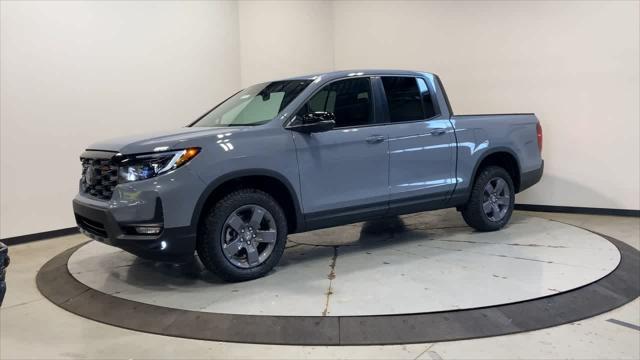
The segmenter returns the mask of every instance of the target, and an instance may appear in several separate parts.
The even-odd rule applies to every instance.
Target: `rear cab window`
[[[415,121],[423,120],[431,118],[437,115],[429,89],[424,79],[420,78],[404,76],[383,76],[381,78],[387,100],[389,115],[389,120],[391,123]]]

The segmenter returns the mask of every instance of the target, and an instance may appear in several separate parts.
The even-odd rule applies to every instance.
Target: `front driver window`
[[[298,116],[314,112],[329,112],[334,114],[336,119],[336,128],[367,125],[373,123],[371,86],[369,78],[356,78],[352,79],[341,80],[328,84],[312,97],[303,107],[298,114]]]

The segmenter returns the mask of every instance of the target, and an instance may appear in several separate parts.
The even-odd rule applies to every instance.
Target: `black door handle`
[[[436,128],[432,130],[429,133],[436,136],[442,135],[446,133],[446,129],[442,128]]]
[[[385,136],[379,135],[371,135],[373,136],[369,136],[366,140],[366,142],[370,144],[374,144],[382,142],[385,140]]]

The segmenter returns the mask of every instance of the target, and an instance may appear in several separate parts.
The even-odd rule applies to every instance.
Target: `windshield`
[[[234,95],[216,107],[191,126],[200,127],[254,126],[264,124],[270,121],[296,97],[311,83],[311,80],[290,80],[286,81],[280,81],[258,84],[245,89]]]

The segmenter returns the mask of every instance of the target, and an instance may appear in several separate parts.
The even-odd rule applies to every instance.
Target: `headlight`
[[[119,162],[118,179],[118,183],[123,183],[141,180],[148,179],[178,168],[191,160],[200,152],[200,148],[187,148],[187,149],[175,151],[137,155],[126,157]]]

